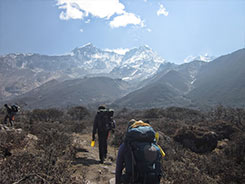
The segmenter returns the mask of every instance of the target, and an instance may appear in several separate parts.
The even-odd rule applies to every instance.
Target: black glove
[[[93,133],[92,138],[92,140],[95,141],[95,135]]]

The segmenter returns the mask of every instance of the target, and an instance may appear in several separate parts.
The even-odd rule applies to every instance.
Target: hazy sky
[[[161,56],[170,62],[181,63],[189,56],[196,56],[208,54],[212,56],[218,56],[229,53],[244,47],[245,43],[245,0],[0,0],[0,55],[17,52],[22,53],[36,53],[52,55],[68,53],[75,48],[90,42],[98,48],[106,49],[128,48],[137,47],[143,45],[148,45]]]

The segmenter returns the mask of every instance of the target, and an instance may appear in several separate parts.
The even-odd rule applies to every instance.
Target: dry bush
[[[221,108],[205,113],[194,110],[174,107],[165,109],[134,110],[124,109],[115,113],[116,126],[115,133],[113,137],[112,144],[117,147],[122,143],[127,126],[127,122],[131,119],[142,120],[149,120],[154,129],[160,133],[160,138],[159,143],[165,152],[166,156],[163,161],[164,176],[161,183],[186,183],[190,184],[203,183],[220,184],[224,183],[231,184],[236,184],[245,183],[244,175],[245,165],[245,147],[244,124],[245,116],[244,109]],[[22,135],[8,134],[1,134],[1,142],[7,143],[11,142],[10,151],[12,155],[7,157],[2,154],[0,161],[0,183],[12,183],[27,177],[22,183],[72,183],[71,174],[69,170],[71,162],[75,152],[71,146],[71,133],[75,132],[80,133],[85,133],[85,129],[91,129],[93,112],[86,116],[85,115],[86,110],[82,108],[80,109],[72,108],[65,111],[55,120],[45,113],[40,115],[43,118],[37,119],[33,118],[32,113],[21,114],[16,126],[21,127],[25,130]],[[201,131],[195,130],[205,130],[204,133],[214,131],[221,142],[225,140],[226,144],[222,147],[217,147],[211,152],[199,154],[193,152],[179,143],[174,141],[173,137],[178,129],[183,129],[183,127],[197,127],[186,131],[191,138],[199,136]],[[25,139],[26,131],[37,136],[38,140],[34,150],[28,153],[24,151],[12,152],[11,150],[20,150],[26,144]],[[207,144],[208,140],[202,140],[200,146]],[[81,118],[79,115],[81,109]]]
[[[156,109],[152,108],[153,109],[145,110],[144,114],[144,118],[159,118],[160,117],[159,110],[160,109]]]
[[[67,114],[70,115],[72,120],[82,120],[87,117],[90,116],[90,113],[87,108],[86,108],[82,106],[75,106],[77,107],[73,107],[68,110]]]
[[[245,128],[245,109],[237,108],[227,108],[223,106],[218,106],[211,111],[208,114],[209,119],[213,121],[214,122],[218,120],[221,120],[230,122],[235,125],[239,127],[239,128],[244,130]]]
[[[27,133],[23,131],[17,131],[14,129],[10,130],[7,131],[5,130],[0,130],[0,138],[1,136],[0,143],[0,158],[5,158],[3,157],[10,156],[12,151],[12,150],[17,149],[24,148],[22,147],[26,144],[25,140],[25,136],[26,138]]]
[[[189,109],[172,107],[173,108],[161,109],[153,109],[138,111],[123,110],[123,111],[117,114],[118,115],[117,119],[118,123],[116,130],[116,135],[113,143],[118,147],[123,140],[123,136],[126,130],[127,122],[132,118],[145,120],[148,119],[155,130],[160,132],[160,137],[159,144],[167,154],[163,161],[164,176],[161,183],[184,183],[188,184],[205,183],[221,184],[225,183],[230,184],[238,184],[245,183],[244,171],[245,167],[244,159],[245,151],[244,124],[245,116],[244,109],[236,109],[220,107],[207,113]],[[198,139],[198,147],[208,146],[213,145],[209,152],[200,154],[193,152],[179,143],[173,140],[177,130],[182,130],[185,135],[191,139]],[[225,138],[226,143],[224,147],[216,148],[217,140],[224,141]],[[209,133],[213,131],[218,136],[214,139],[207,140]],[[185,136],[179,139],[185,139]],[[191,129],[190,127],[196,127]]]
[[[71,174],[69,170],[70,165],[75,152],[71,145],[71,137],[67,134],[60,132],[56,130],[46,130],[45,132],[40,132],[38,136],[38,140],[33,149],[28,151],[23,150],[24,145],[22,141],[27,139],[20,139],[20,143],[15,141],[19,138],[15,134],[13,139],[15,140],[14,145],[22,145],[22,149],[18,147],[19,151],[15,151],[12,155],[3,160],[0,166],[0,183],[11,183],[23,180],[27,183],[71,183]],[[7,135],[10,136],[10,134]]]
[[[70,177],[71,173],[66,168],[70,165],[65,162],[59,162],[51,165],[46,159],[47,158],[42,156],[44,155],[35,155],[25,152],[21,152],[16,155],[10,157],[3,161],[0,166],[0,183],[8,184],[9,183],[13,183],[19,181],[23,179],[24,181],[23,183],[33,184],[34,183],[70,183],[71,181]],[[41,176],[39,177],[36,176]]]
[[[199,111],[185,108],[175,107],[168,107],[170,108],[162,109],[159,112],[159,114],[163,117],[165,117],[176,121],[177,120],[183,120],[188,123],[189,122],[193,123],[196,122],[203,121],[205,117],[204,118],[204,114]]]
[[[118,147],[123,143],[124,137],[127,127],[127,122],[130,120],[122,119],[117,119],[116,126],[112,142],[110,143],[114,146]]]
[[[243,133],[236,136],[236,137],[233,144],[231,144],[231,146],[225,149],[224,152],[227,157],[232,158],[236,161],[237,164],[242,164],[244,167],[245,169],[245,134]]]
[[[33,110],[31,114],[31,118],[35,121],[47,121],[45,122],[52,121],[56,121],[62,118],[63,114],[63,111],[53,108],[49,109],[37,109]]]
[[[217,140],[217,135],[213,132],[194,126],[189,126],[187,127],[182,127],[182,128],[177,130],[175,136],[174,135],[174,140],[181,143],[182,144],[186,147],[191,149],[194,152],[199,153],[203,153],[210,152],[216,148],[218,139]]]
[[[233,123],[225,121],[220,120],[216,120],[218,121],[212,123],[212,124],[209,125],[209,128],[217,134],[219,140],[226,139],[231,139],[231,137],[234,133],[239,132],[239,128],[238,130],[235,125]]]

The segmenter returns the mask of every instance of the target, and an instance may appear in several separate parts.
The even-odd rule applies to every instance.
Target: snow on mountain
[[[123,56],[114,52],[107,51],[99,49],[95,47],[90,43],[89,43],[81,47],[77,48],[75,48],[72,52],[72,57],[79,63],[79,67],[83,68],[84,69],[90,73],[96,74],[99,73],[109,73],[115,67],[119,65]]]
[[[119,48],[117,49],[105,49],[105,51],[112,52],[114,52],[121,55],[126,55],[124,54],[130,50],[131,49],[125,48],[127,49],[123,48]]]
[[[69,53],[62,55],[51,56],[36,54],[9,54],[4,56],[0,56],[0,83],[2,87],[0,90],[1,94],[16,95],[22,94],[43,84],[51,80],[55,79],[62,81],[69,79],[81,78],[85,76],[108,76],[112,78],[121,78],[125,80],[142,80],[154,74],[160,65],[165,60],[161,58],[147,46],[143,46],[138,48],[128,49],[119,49],[114,50],[102,49],[97,48],[90,43],[87,44],[76,48]],[[21,80],[17,81],[15,80],[19,77]],[[9,77],[10,73],[12,77]]]
[[[143,80],[154,74],[158,69],[160,65],[161,64],[165,62],[165,60],[163,59],[155,53],[152,49],[145,45],[146,46],[140,46],[142,47],[132,49],[125,53],[123,57],[120,65],[112,70],[111,74],[120,76],[123,80],[134,80],[138,79],[139,80]]]
[[[213,61],[213,60],[217,58],[213,56],[209,56],[207,52],[206,54],[198,56],[193,56],[191,55],[184,59],[184,63],[188,63],[192,61],[197,60],[207,62]]]

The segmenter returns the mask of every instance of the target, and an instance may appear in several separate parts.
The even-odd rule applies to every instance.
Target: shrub
[[[5,184],[21,181],[25,181],[25,183],[71,183],[71,174],[68,168],[72,167],[71,166],[71,162],[75,152],[71,144],[71,137],[67,134],[52,129],[50,130],[42,131],[38,136],[37,142],[33,148],[26,151],[22,148],[30,144],[25,141],[23,145],[23,140],[28,141],[28,139],[24,139],[23,137],[19,138],[15,132],[13,137],[14,143],[11,139],[5,140],[16,146],[11,148],[16,150],[12,155],[1,162],[0,167],[0,183],[7,183]],[[11,136],[11,134],[7,134],[7,137]],[[17,144],[20,147],[16,147]]]
[[[73,107],[69,109],[67,113],[71,116],[72,120],[83,120],[84,118],[89,116],[90,114],[89,112],[85,107],[81,106],[76,106],[78,107]]]
[[[60,110],[53,108],[49,109],[36,109],[32,111],[31,116],[31,117],[33,120],[44,121],[48,122],[49,121],[55,121],[61,119],[61,117],[62,117],[64,113]]]
[[[174,140],[181,143],[186,147],[190,148],[193,152],[199,153],[203,153],[210,152],[214,149],[216,148],[218,139],[217,140],[217,135],[213,132],[206,130],[205,129],[192,126],[188,126],[190,127],[184,127],[178,130],[177,131],[175,137],[174,135]]]

